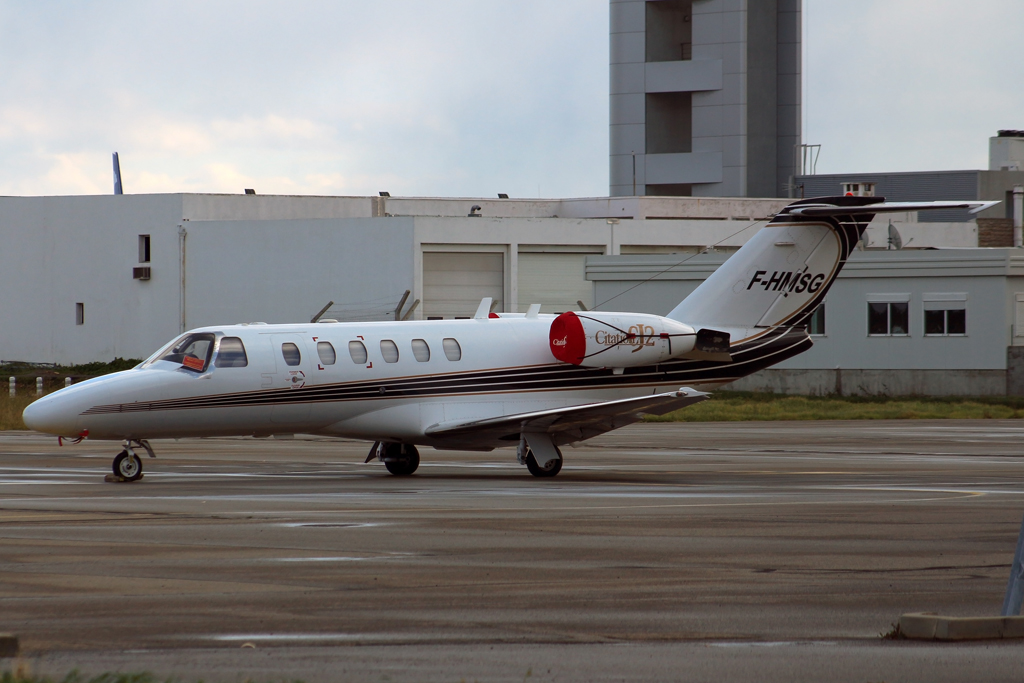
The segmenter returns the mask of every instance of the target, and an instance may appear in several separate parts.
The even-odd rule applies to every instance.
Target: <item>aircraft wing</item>
[[[454,424],[440,424],[427,428],[426,435],[438,442],[437,447],[467,448],[471,449],[490,448],[518,443],[522,432],[541,432],[550,434],[554,443],[558,445],[584,440],[638,421],[646,414],[661,415],[707,399],[710,395],[685,387],[677,391],[647,396],[523,413]]]

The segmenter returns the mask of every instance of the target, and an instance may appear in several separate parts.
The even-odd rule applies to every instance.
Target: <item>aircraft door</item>
[[[271,375],[272,387],[276,389],[288,389],[289,393],[274,404],[271,414],[271,421],[277,423],[294,424],[306,421],[310,413],[310,405],[303,400],[303,390],[311,378],[312,354],[301,334],[270,334],[275,372]]]

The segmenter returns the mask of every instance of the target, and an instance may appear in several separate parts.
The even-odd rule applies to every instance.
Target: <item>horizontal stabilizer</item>
[[[556,444],[570,443],[586,439],[641,420],[645,414],[661,415],[707,399],[708,394],[685,387],[677,391],[634,398],[523,413],[455,424],[439,424],[426,429],[426,435],[448,447],[459,448],[495,447],[518,440],[520,432],[549,433]]]
[[[830,204],[806,204],[794,206],[788,210],[787,214],[812,217],[819,216],[843,216],[912,211],[948,209],[970,209],[970,213],[974,214],[992,207],[1000,203],[999,201],[942,201],[920,202],[883,202],[854,206],[837,206]]]

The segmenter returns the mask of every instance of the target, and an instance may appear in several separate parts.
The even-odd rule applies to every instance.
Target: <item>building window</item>
[[[924,332],[926,336],[966,336],[966,317],[967,293],[924,293],[922,297],[924,310]]]
[[[317,352],[322,365],[333,365],[336,361],[336,353],[333,346],[330,342],[320,341],[317,344]]]
[[[931,310],[924,310],[925,336],[961,336],[966,335],[966,309],[962,308]]]
[[[426,362],[430,360],[430,350],[426,341],[422,339],[413,339],[411,345],[414,357],[419,362]]]
[[[224,337],[219,340],[217,356],[214,366],[218,368],[229,367],[247,367],[247,357],[245,349],[241,339],[237,337]]]
[[[366,349],[362,342],[358,341],[349,341],[348,346],[350,355],[354,363],[359,364],[366,364],[368,358]]]
[[[76,325],[84,325],[84,303],[75,303],[76,311]]]
[[[459,342],[453,338],[444,338],[442,344],[445,355],[449,361],[459,361],[461,358],[461,348]]]
[[[909,302],[868,302],[868,332],[870,336],[909,336]]]
[[[151,243],[151,236],[147,234],[145,235],[138,235],[139,263],[149,263],[151,259],[150,245]]]
[[[383,359],[388,363],[396,363],[399,359],[399,351],[397,346],[393,340],[382,340],[380,343],[380,348]]]
[[[821,336],[825,336],[825,304],[821,303],[814,311],[808,321],[808,332],[810,335]]]
[[[288,366],[298,366],[301,361],[301,354],[297,345],[290,342],[282,343],[281,349],[283,358]]]

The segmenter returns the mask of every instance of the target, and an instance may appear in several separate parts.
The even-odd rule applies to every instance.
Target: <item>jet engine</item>
[[[656,315],[627,313],[577,312],[570,311],[557,316],[552,322],[549,332],[549,341],[552,354],[563,362],[590,367],[629,367],[655,364],[693,351],[697,340],[697,331],[689,325]]]

